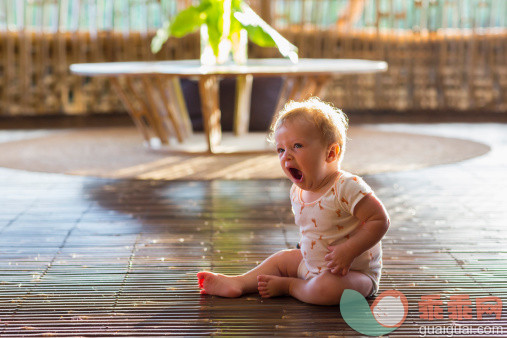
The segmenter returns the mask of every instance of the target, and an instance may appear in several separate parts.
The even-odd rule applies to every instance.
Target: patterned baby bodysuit
[[[310,203],[302,202],[302,190],[294,183],[290,191],[290,197],[292,205],[292,210],[295,216],[295,222],[300,228],[301,237],[300,241],[301,251],[303,258],[298,270],[298,276],[303,279],[311,278],[326,270],[328,262],[323,258],[329,253],[328,246],[346,241],[354,230],[358,228],[361,224],[360,220],[353,216],[354,209],[358,202],[365,196],[373,193],[372,189],[359,177],[340,170],[340,174],[331,188],[317,200]],[[373,283],[372,295],[378,291],[382,263],[381,259],[382,255],[381,243],[380,242],[356,258],[351,265],[351,270],[360,271],[372,279]]]

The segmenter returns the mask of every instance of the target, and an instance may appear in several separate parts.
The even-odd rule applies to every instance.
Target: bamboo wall
[[[259,0],[250,2],[252,7],[299,48],[301,57],[384,59],[390,65],[387,73],[375,75],[347,76],[335,79],[325,98],[348,110],[359,109],[411,110],[416,109],[441,110],[507,111],[507,54],[506,1],[500,0],[415,0],[411,1],[383,0]],[[153,56],[148,48],[155,29],[163,19],[188,5],[189,1],[161,0],[126,1],[106,0],[14,0],[0,0],[0,115],[25,115],[54,113],[75,114],[125,111],[107,79],[81,77],[69,74],[69,64],[80,62],[152,60],[198,58],[199,38],[196,34],[180,39],[171,39],[159,54]],[[277,51],[249,45],[249,57],[278,57]]]

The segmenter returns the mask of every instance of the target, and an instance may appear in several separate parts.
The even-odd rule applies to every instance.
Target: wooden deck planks
[[[308,305],[287,297],[263,300],[254,294],[235,299],[200,296],[194,273],[203,269],[232,274],[242,273],[277,250],[294,247],[298,237],[298,230],[293,224],[288,198],[289,184],[285,181],[221,181],[199,182],[118,181],[32,173],[0,169],[0,336],[7,336],[95,336],[114,335],[133,336],[166,335],[277,335],[300,336],[357,334],[343,320],[337,307],[323,307]],[[498,169],[503,160],[502,151],[462,163],[406,172],[365,176],[386,205],[392,217],[392,225],[384,241],[384,266],[381,290],[395,289],[403,292],[410,303],[406,322],[390,336],[411,336],[419,334],[422,326],[438,326],[467,325],[474,329],[484,325],[499,326],[507,336],[507,308],[505,304],[500,321],[489,317],[482,321],[474,320],[451,321],[446,310],[444,320],[427,321],[420,318],[418,303],[423,295],[440,294],[445,304],[454,295],[469,295],[471,299],[494,295],[507,302],[507,238],[503,192],[507,186],[507,172]]]

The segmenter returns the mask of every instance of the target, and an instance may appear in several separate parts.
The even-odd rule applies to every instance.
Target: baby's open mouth
[[[303,175],[303,173],[299,170],[295,168],[289,168],[289,171],[294,179],[297,181],[300,181],[302,179]]]

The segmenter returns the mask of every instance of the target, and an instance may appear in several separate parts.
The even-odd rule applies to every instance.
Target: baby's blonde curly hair
[[[300,119],[305,119],[309,122],[314,124],[319,131],[323,143],[326,147],[336,142],[340,147],[340,151],[338,155],[338,163],[341,163],[346,147],[346,133],[348,126],[348,119],[341,109],[337,108],[330,103],[325,102],[316,97],[312,97],[302,102],[289,101],[278,114],[276,120],[272,125],[269,137],[269,142],[274,143],[274,135],[277,130],[288,121],[292,121]]]

